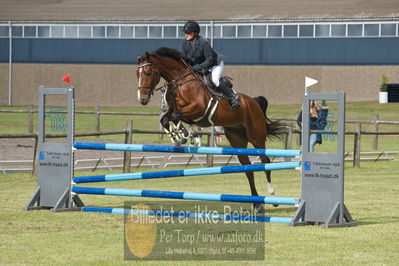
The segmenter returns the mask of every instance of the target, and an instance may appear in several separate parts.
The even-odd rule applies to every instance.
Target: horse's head
[[[151,55],[147,52],[142,56],[137,56],[138,63],[138,67],[136,73],[138,80],[138,101],[143,105],[150,103],[150,99],[154,92],[156,86],[159,82],[161,77],[160,72],[156,69],[154,65],[150,59]]]

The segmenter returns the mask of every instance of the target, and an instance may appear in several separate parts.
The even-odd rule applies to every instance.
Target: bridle
[[[204,85],[202,86],[206,86],[200,77],[191,68],[183,59],[182,61],[186,67],[190,70],[184,74],[176,79],[172,80],[171,81],[166,83],[162,86],[158,88],[155,88],[156,84],[155,83],[155,74],[160,72],[154,67],[152,67],[151,73],[147,73],[143,71],[145,76],[149,76],[152,77],[152,82],[150,86],[138,86],[138,89],[145,88],[149,89],[149,95],[152,96],[155,92],[164,88],[167,87],[171,88],[173,92],[181,86],[187,83],[198,80]],[[146,66],[153,66],[153,62],[148,62],[140,65],[138,65],[138,69],[142,68]],[[191,74],[193,74],[194,78],[183,82],[177,82]],[[139,83],[140,85],[140,80]]]
[[[146,76],[152,77],[152,81],[150,86],[138,86],[138,90],[145,88],[150,89],[149,91],[149,95],[153,95],[155,91],[156,91],[162,88],[155,89],[156,84],[155,83],[155,75],[160,72],[154,67],[151,68],[151,73],[146,73],[144,70],[143,73]],[[148,62],[140,65],[138,65],[138,69],[140,69],[146,66],[153,66],[153,64],[152,62]],[[141,83],[140,80],[141,74],[140,72],[139,79],[139,84]]]

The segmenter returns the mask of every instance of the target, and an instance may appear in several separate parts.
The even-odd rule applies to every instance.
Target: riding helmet
[[[200,27],[198,23],[195,21],[191,20],[186,22],[183,28],[184,33],[195,32],[199,33],[200,31]]]

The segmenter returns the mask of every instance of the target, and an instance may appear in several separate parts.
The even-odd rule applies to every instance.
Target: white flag
[[[307,88],[313,85],[318,83],[318,81],[314,79],[307,77],[305,77],[305,88]]]

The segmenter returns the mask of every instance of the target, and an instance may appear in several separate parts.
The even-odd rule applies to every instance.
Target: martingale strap
[[[194,122],[199,124],[208,123],[212,126],[214,125],[213,120],[212,122],[212,117],[218,106],[219,102],[215,97],[212,97],[208,104],[203,116],[193,120]]]
[[[207,88],[208,87],[201,76],[200,76],[194,71],[192,69],[184,60],[182,60],[183,64],[190,70],[178,78],[169,82],[168,87],[170,87],[172,95],[176,93],[176,89],[178,91],[179,87],[180,87],[190,82],[197,81],[201,82],[202,86],[203,86],[204,90],[209,92]],[[206,127],[215,125],[213,124],[212,118],[216,110],[219,103],[219,102],[216,97],[212,96],[203,115],[200,117],[191,121],[195,123],[195,124]],[[176,82],[187,76],[191,74],[195,77],[194,78],[181,82]],[[185,121],[190,123],[192,123],[189,121]]]

